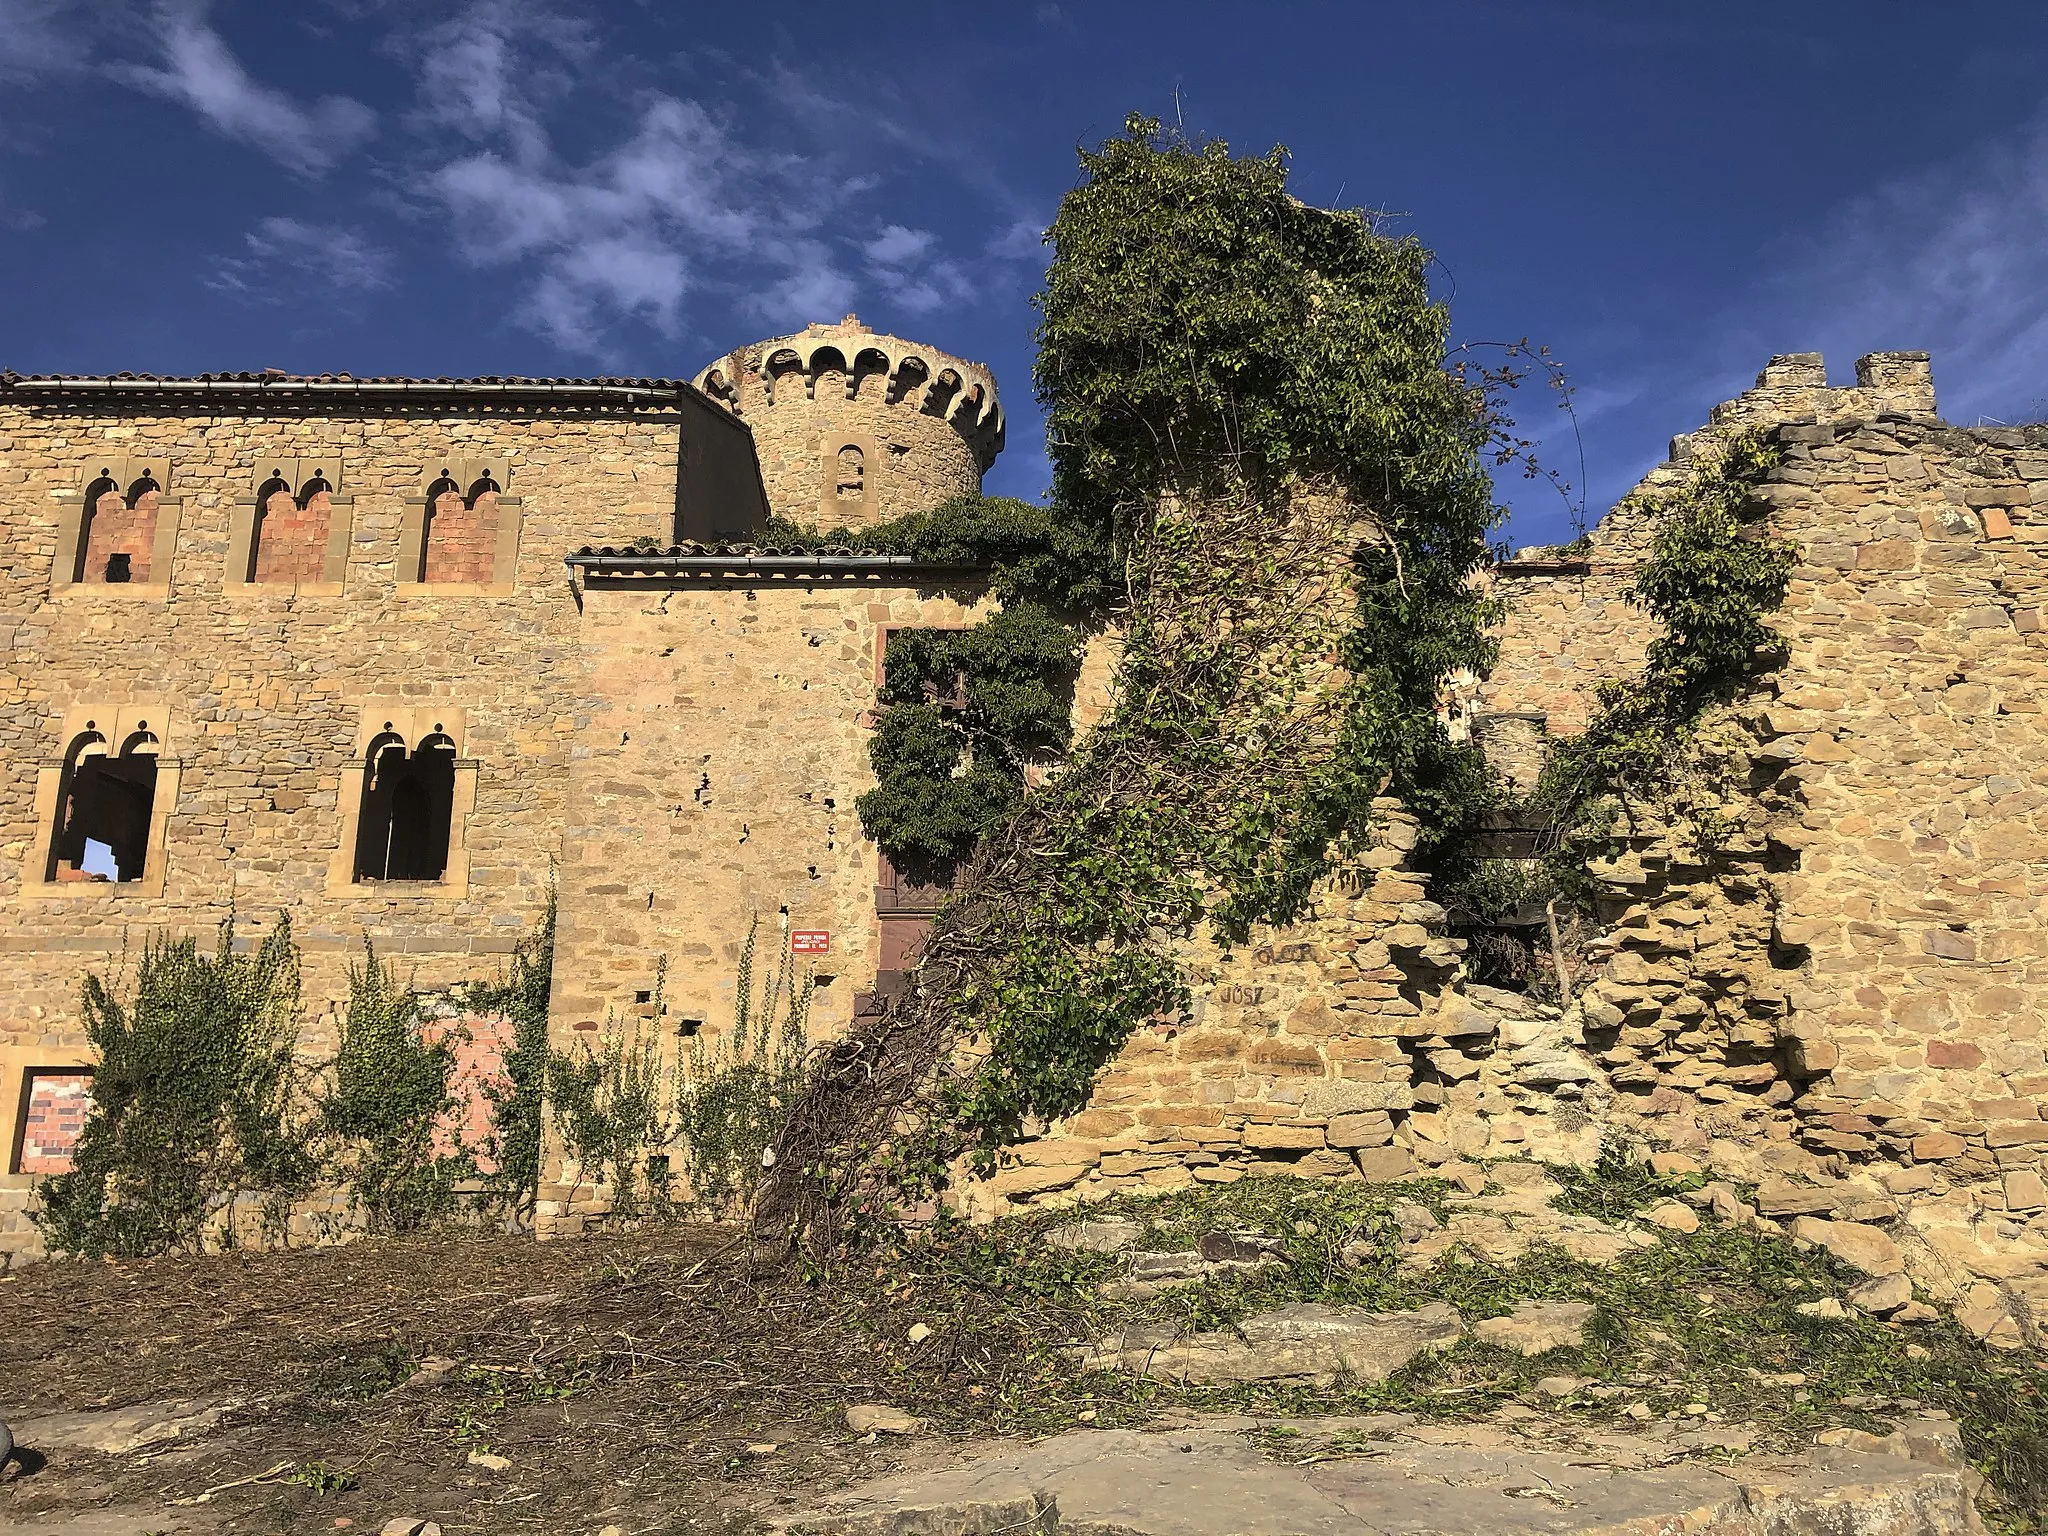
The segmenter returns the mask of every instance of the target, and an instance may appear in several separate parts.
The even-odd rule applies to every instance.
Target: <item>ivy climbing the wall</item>
[[[128,984],[91,973],[82,986],[82,1013],[95,1060],[90,1107],[73,1152],[71,1169],[40,1182],[35,1217],[52,1250],[94,1258],[195,1250],[232,1234],[220,1225],[223,1211],[240,1194],[257,1198],[267,1236],[280,1231],[292,1201],[312,1188],[320,1174],[303,1100],[303,1072],[295,1056],[300,968],[289,922],[283,918],[250,953],[237,952],[232,919],[222,924],[213,953],[201,952],[192,939],[149,938]]]
[[[963,1149],[986,1161],[1029,1122],[1072,1113],[1139,1023],[1186,1009],[1179,954],[1206,933],[1225,942],[1298,915],[1318,879],[1368,839],[1377,797],[1399,795],[1439,826],[1459,820],[1487,782],[1482,764],[1447,738],[1437,707],[1446,676],[1490,664],[1490,603],[1470,583],[1496,515],[1484,459],[1503,427],[1490,395],[1446,368],[1447,313],[1428,293],[1428,252],[1359,212],[1315,210],[1288,195],[1285,152],[1242,158],[1138,120],[1092,153],[1052,227],[1037,376],[1055,477],[1049,509],[993,509],[986,519],[1017,535],[996,563],[1002,615],[975,631],[892,646],[874,757],[882,783],[860,809],[883,848],[968,858],[963,883],[926,940],[914,991],[830,1050],[780,1138],[755,1215],[762,1236],[832,1246],[868,1210],[928,1190]],[[1084,624],[1111,628],[1118,661],[1108,713],[1028,795],[1023,766],[1067,747],[1058,680],[1070,677]],[[935,547],[929,526],[884,535],[910,552]],[[933,516],[971,533],[982,526],[970,503]]]
[[[1768,532],[1766,507],[1755,494],[1780,460],[1780,449],[1755,427],[1706,452],[1684,487],[1643,509],[1656,521],[1653,546],[1627,595],[1662,626],[1637,677],[1602,683],[1595,715],[1584,733],[1555,745],[1534,796],[1559,826],[1560,857],[1553,861],[1569,878],[1605,841],[1609,828],[1670,791],[1684,761],[1684,751],[1705,713],[1742,695],[1785,660],[1784,641],[1765,620],[1785,598],[1796,556],[1793,544]]]

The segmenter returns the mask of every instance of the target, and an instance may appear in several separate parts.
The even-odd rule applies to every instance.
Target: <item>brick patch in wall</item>
[[[489,1091],[505,1081],[504,1057],[515,1041],[512,1021],[498,1016],[463,1015],[432,1023],[425,1032],[429,1041],[455,1036],[455,1062],[449,1085],[455,1104],[436,1128],[434,1145],[438,1153],[452,1153],[461,1148],[479,1149],[492,1134],[493,1103]],[[475,1153],[478,1170],[486,1174],[497,1172],[497,1160],[479,1151]]]
[[[316,492],[302,509],[289,491],[275,491],[267,498],[257,532],[253,581],[260,583],[315,583],[322,578],[328,540],[331,500],[327,492]]]
[[[485,584],[493,580],[499,518],[498,493],[485,491],[470,506],[460,493],[446,492],[436,498],[427,527],[422,580],[429,584],[452,583]]]
[[[108,490],[98,498],[91,513],[82,577],[85,582],[105,582],[113,556],[128,556],[128,580],[137,584],[150,581],[160,495],[154,491],[143,492],[131,509],[120,490]]]
[[[66,1172],[71,1168],[72,1155],[90,1103],[91,1072],[79,1070],[62,1071],[32,1071],[28,1079],[21,1145],[14,1172],[23,1174],[50,1175]]]

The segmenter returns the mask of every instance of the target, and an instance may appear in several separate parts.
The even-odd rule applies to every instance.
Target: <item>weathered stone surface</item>
[[[882,1404],[856,1404],[847,1407],[844,1415],[848,1430],[857,1435],[876,1433],[895,1435],[913,1435],[919,1431],[922,1423],[916,1417],[896,1407]]]
[[[1766,1181],[1758,1187],[1757,1206],[1763,1215],[1775,1218],[1824,1215],[1834,1210],[1837,1196],[1828,1189],[1793,1184],[1786,1181]]]
[[[1594,1448],[1547,1448],[1489,1425],[1417,1425],[1386,1415],[1372,1454],[1270,1461],[1233,1426],[1151,1434],[1126,1430],[1073,1432],[1018,1449],[1002,1447],[957,1467],[892,1477],[836,1495],[828,1504],[774,1523],[785,1536],[1052,1536],[1062,1531],[1148,1536],[1583,1536],[1682,1529],[1694,1536],[1756,1536],[1769,1532],[1824,1531],[1850,1536],[1963,1536],[1980,1530],[1965,1477],[1935,1436],[1904,1431],[1871,1449],[1820,1447],[1795,1456],[1673,1461],[1671,1441],[1609,1434]],[[1315,1420],[1290,1424],[1312,1446]],[[1898,1452],[1917,1448],[1930,1452],[1925,1461]]]
[[[1893,1314],[1913,1301],[1913,1288],[1911,1282],[1903,1272],[1889,1274],[1870,1280],[1852,1289],[1849,1294],[1849,1301],[1862,1310],[1880,1316]]]
[[[1677,1233],[1686,1234],[1696,1232],[1700,1225],[1699,1217],[1692,1209],[1680,1201],[1667,1200],[1649,1207],[1642,1212],[1642,1219],[1649,1224]]]
[[[1390,1114],[1381,1111],[1348,1114],[1332,1118],[1327,1128],[1327,1143],[1330,1148],[1351,1149],[1381,1146],[1390,1141],[1394,1131],[1394,1125]]]
[[[1361,1148],[1355,1156],[1361,1177],[1372,1182],[1398,1182],[1415,1177],[1418,1170],[1413,1154],[1408,1148],[1396,1146]]]
[[[1517,1304],[1509,1316],[1482,1320],[1473,1326],[1474,1336],[1482,1341],[1529,1357],[1560,1348],[1576,1347],[1584,1342],[1584,1330],[1596,1310],[1592,1304],[1563,1301],[1528,1301]]]
[[[108,1410],[66,1412],[22,1420],[12,1425],[16,1444],[27,1449],[46,1452],[63,1449],[92,1451],[112,1455],[126,1455],[153,1445],[200,1436],[216,1427],[235,1405],[194,1400],[176,1400]]]
[[[1142,1231],[1140,1224],[1135,1221],[1119,1218],[1091,1218],[1069,1225],[1056,1228],[1046,1234],[1045,1241],[1052,1246],[1070,1250],[1103,1253],[1125,1252],[1134,1247]]]
[[[1842,1262],[1867,1275],[1878,1277],[1902,1272],[1904,1265],[1902,1255],[1893,1240],[1877,1228],[1858,1223],[1824,1220],[1812,1217],[1794,1218],[1791,1230],[1794,1237],[1824,1249]]]
[[[1179,1337],[1171,1325],[1134,1328],[1074,1352],[1088,1369],[1129,1369],[1167,1380],[1195,1383],[1302,1381],[1326,1386],[1346,1373],[1362,1381],[1380,1381],[1420,1352],[1450,1347],[1463,1329],[1455,1309],[1438,1302],[1412,1312],[1375,1313],[1359,1308],[1296,1303],[1248,1318],[1237,1334],[1218,1332]]]
[[[405,1385],[412,1387],[437,1386],[445,1383],[454,1377],[460,1370],[459,1362],[443,1357],[429,1356],[422,1359],[419,1365],[408,1378]]]

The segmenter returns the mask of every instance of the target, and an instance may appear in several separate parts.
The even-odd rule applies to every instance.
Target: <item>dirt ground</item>
[[[753,1284],[724,1231],[667,1227],[658,1233],[545,1244],[473,1233],[366,1242],[339,1249],[104,1264],[48,1263],[0,1278],[0,1418],[15,1424],[57,1412],[181,1401],[228,1408],[222,1424],[202,1437],[120,1457],[72,1450],[0,1475],[0,1526],[301,1532],[340,1529],[374,1532],[396,1514],[436,1518],[447,1532],[590,1531],[613,1524],[630,1533],[735,1529],[819,1490],[915,1464],[929,1442],[858,1441],[843,1424],[847,1404],[891,1401],[915,1369],[915,1346],[876,1343],[877,1317],[831,1311],[796,1275]],[[163,1512],[161,1525],[105,1526],[76,1517],[104,1508]],[[405,1384],[427,1357],[453,1359],[461,1367],[442,1385]],[[509,1460],[502,1472],[470,1464],[471,1451]]]

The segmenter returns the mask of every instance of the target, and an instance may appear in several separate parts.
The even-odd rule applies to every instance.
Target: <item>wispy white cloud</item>
[[[1953,160],[1864,189],[1819,212],[1809,228],[1782,236],[1756,252],[1756,278],[1721,296],[1668,295],[1673,309],[1699,318],[1650,337],[1630,333],[1571,361],[1577,389],[1574,402],[1589,461],[1587,504],[1596,517],[1661,456],[1669,436],[1698,427],[1711,405],[1747,389],[1770,355],[1811,350],[1825,354],[1833,381],[1847,384],[1854,359],[1873,350],[1929,350],[1943,416],[1957,423],[2030,420],[2048,415],[2048,115],[2004,139],[1983,144]],[[1529,426],[1544,460],[1562,465],[1576,461],[1571,422],[1535,398]],[[1554,498],[1528,491],[1517,495],[1516,542],[1565,535]]]
[[[86,36],[77,0],[6,0],[0,20],[0,81],[24,82],[81,68],[87,56]]]
[[[1046,259],[1045,235],[1048,221],[1032,218],[1020,218],[1001,228],[990,237],[984,246],[984,254],[995,260],[1040,263]]]
[[[219,259],[207,284],[219,291],[259,302],[291,302],[307,296],[353,297],[392,286],[394,271],[393,255],[351,227],[312,224],[289,218],[271,216],[245,234],[242,254]]]
[[[1770,350],[1819,350],[1830,354],[1831,371],[1840,372],[1854,356],[1880,349],[1924,349],[1932,352],[1944,416],[1963,424],[1987,415],[2009,420],[2048,401],[2048,116],[2007,141],[1985,145],[1955,162],[1877,187],[1836,209],[1813,235],[1768,253],[1777,270],[1755,297],[1758,319],[1749,332],[1761,337],[1790,334],[1798,345],[1775,344]]]
[[[327,95],[303,104],[285,91],[252,78],[218,33],[207,23],[205,6],[197,0],[166,0],[155,11],[154,26],[163,66],[125,65],[118,72],[134,85],[192,108],[216,132],[260,150],[300,175],[319,175],[375,131],[376,116],[369,108],[348,96]]]
[[[691,299],[712,292],[764,320],[794,325],[849,306],[861,287],[826,226],[863,188],[862,180],[835,171],[828,157],[770,153],[752,144],[703,104],[656,91],[637,96],[624,135],[608,148],[576,160],[563,154],[550,127],[550,108],[573,87],[591,88],[607,68],[586,27],[529,0],[479,0],[428,36],[420,85],[422,116],[456,130],[467,143],[463,153],[426,164],[416,185],[444,216],[464,257],[479,265],[524,268],[531,274],[520,312],[525,322],[564,348],[601,355],[620,324],[647,325],[667,339],[682,336]]]
[[[895,308],[909,315],[920,316],[972,299],[975,287],[964,267],[942,253],[935,233],[890,223],[866,245],[865,255],[868,279]]]

